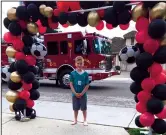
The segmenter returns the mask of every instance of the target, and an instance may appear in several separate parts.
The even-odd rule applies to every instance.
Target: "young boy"
[[[87,123],[86,116],[87,118],[87,96],[86,91],[88,90],[89,86],[89,80],[88,73],[83,70],[84,65],[84,61],[83,57],[79,56],[75,58],[75,62],[76,70],[72,71],[70,75],[70,87],[72,91],[72,101],[74,113],[74,122],[71,124],[73,125],[77,124],[78,111],[81,109],[83,113],[84,121],[84,126],[85,126],[89,125]]]

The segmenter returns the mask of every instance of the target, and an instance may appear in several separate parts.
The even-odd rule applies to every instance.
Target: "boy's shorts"
[[[76,96],[72,96],[72,100],[73,108],[74,111],[77,111],[81,109],[82,111],[86,111],[87,109],[87,97],[85,96],[80,97],[82,98],[77,98]]]

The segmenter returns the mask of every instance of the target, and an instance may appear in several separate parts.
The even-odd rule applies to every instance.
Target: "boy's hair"
[[[75,59],[75,63],[79,61],[84,62],[84,58],[81,56],[77,56]]]

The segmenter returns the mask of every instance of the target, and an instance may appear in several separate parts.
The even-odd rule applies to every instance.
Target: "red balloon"
[[[151,67],[149,68],[150,76],[154,78],[159,75],[162,71],[162,66],[158,63],[153,63]]]
[[[14,49],[18,51],[22,51],[22,50],[24,46],[24,44],[22,40],[18,38],[16,39],[12,42],[13,44]]]
[[[155,86],[155,80],[151,78],[146,78],[142,81],[141,86],[146,92],[151,92],[152,90]]]
[[[157,117],[161,119],[166,119],[166,105],[163,110],[161,110],[163,111],[158,114],[156,114]]]
[[[24,60],[25,58],[25,54],[21,52],[16,52],[15,57],[16,60]]]
[[[137,19],[136,26],[137,31],[141,31],[148,30],[149,22],[150,21],[146,18],[144,17],[140,17]]]
[[[97,12],[101,18],[104,17],[105,11],[106,10],[100,9],[102,10],[97,10]]]
[[[67,24],[62,25],[64,28],[66,28],[70,25]]]
[[[129,25],[129,23],[124,25],[122,24],[120,24],[119,27],[123,30],[124,30],[128,29]]]
[[[25,100],[28,100],[30,97],[30,93],[27,91],[23,90],[19,93],[19,97]]]
[[[62,12],[68,12],[69,6],[68,2],[66,1],[58,1],[56,2],[57,8],[58,10]]]
[[[54,15],[55,16],[59,16],[59,10],[58,9],[54,9],[53,13]]]
[[[154,115],[150,113],[146,112],[143,114],[141,114],[140,119],[141,120],[139,120],[142,125],[148,127],[152,126],[153,122],[154,124],[155,119]]]
[[[12,43],[13,40],[17,39],[17,37],[12,35],[10,32],[6,32],[4,35],[3,39],[8,43]]]
[[[50,18],[48,18],[49,27],[53,29],[59,28],[58,27],[59,23],[55,23],[51,21],[53,20]]]
[[[25,21],[21,20],[19,20],[19,23],[22,29],[26,29],[27,27],[27,23]]]
[[[42,26],[42,24],[40,20],[39,20],[35,23],[39,26],[38,27]]]
[[[113,29],[113,28],[112,24],[106,23],[107,30],[108,29]]]
[[[101,21],[97,24],[96,29],[100,31],[101,30],[104,28],[104,23],[105,22]]]
[[[69,6],[69,7],[72,11],[79,10],[81,9],[79,1],[74,1],[70,2],[67,2]]]
[[[27,103],[27,107],[30,108],[32,108],[34,105],[34,101],[29,99],[28,99],[26,103]]]
[[[154,79],[156,83],[156,85],[160,84],[164,84],[166,81],[166,75],[163,73],[160,74],[156,77]]]
[[[143,47],[146,52],[153,54],[156,52],[159,47],[159,44],[157,40],[151,39],[147,39],[149,40],[146,40]]]
[[[137,42],[142,44],[143,43],[146,41],[148,33],[147,35],[147,31],[139,31],[141,32],[137,32],[135,37]]]
[[[143,113],[147,112],[146,104],[141,102],[138,102],[136,105],[136,110],[141,113]]]
[[[25,61],[29,64],[27,65],[34,66],[36,63],[36,58],[35,57],[31,55],[28,55],[25,57]]]
[[[24,90],[28,90],[27,91],[32,89],[32,84],[30,84],[32,83],[28,84],[23,81],[22,82],[23,85],[22,86]]]
[[[137,97],[140,102],[145,103],[150,99],[151,99],[151,94],[147,92],[143,91],[142,91],[138,93]]]
[[[44,34],[46,32],[47,28],[42,26],[40,26],[39,25],[38,30],[40,34]]]

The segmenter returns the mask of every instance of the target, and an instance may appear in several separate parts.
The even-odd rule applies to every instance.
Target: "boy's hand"
[[[76,97],[79,98],[81,98],[82,94],[81,96],[81,93],[76,93]]]

